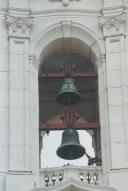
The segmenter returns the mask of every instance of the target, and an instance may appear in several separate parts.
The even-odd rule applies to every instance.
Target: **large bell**
[[[80,102],[80,96],[79,92],[78,92],[74,82],[74,79],[72,78],[65,78],[63,82],[62,88],[61,89],[59,93],[56,98],[56,100],[59,104],[66,105],[72,105],[77,103]]]
[[[82,157],[85,153],[85,149],[82,145],[81,146],[79,141],[78,132],[73,128],[69,128],[65,130],[62,135],[62,140],[61,145],[57,150],[56,152],[59,157],[63,159],[70,160],[78,159],[78,158]]]

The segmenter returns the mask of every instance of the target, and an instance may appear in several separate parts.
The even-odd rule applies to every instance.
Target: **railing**
[[[102,168],[100,167],[82,167],[70,165],[66,165],[62,167],[50,168],[41,169],[40,172],[40,183],[42,187],[49,187],[55,185],[60,184],[66,180],[70,178],[73,178],[77,180],[78,181],[83,182],[89,184],[102,184]]]

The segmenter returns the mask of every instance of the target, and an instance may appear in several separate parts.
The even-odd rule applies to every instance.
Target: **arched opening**
[[[62,127],[60,116],[69,109],[65,106],[59,105],[56,101],[56,96],[61,86],[65,73],[65,72],[69,72],[71,76],[72,75],[75,80],[76,84],[78,90],[81,95],[81,102],[71,107],[71,110],[76,113],[79,119],[78,123],[83,123],[79,128],[76,127],[79,132],[83,129],[87,131],[91,136],[91,143],[95,153],[95,156],[101,159],[100,138],[99,114],[98,101],[98,90],[97,79],[96,56],[91,47],[90,47],[79,39],[69,37],[71,38],[60,38],[55,40],[50,43],[45,47],[40,55],[39,81],[39,112],[40,136],[42,131],[49,133],[49,131],[53,132],[53,130],[59,130],[60,126]],[[53,141],[55,141],[51,139],[51,146]],[[99,165],[98,161],[95,165]],[[58,147],[60,143],[58,140]],[[64,70],[66,66],[66,71]],[[41,162],[43,166],[43,162]],[[87,145],[84,146],[87,147]],[[40,149],[41,152],[41,146]]]

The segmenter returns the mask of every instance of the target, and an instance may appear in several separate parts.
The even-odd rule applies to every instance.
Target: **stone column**
[[[38,114],[37,110],[38,106],[37,101],[38,103],[38,71],[33,71],[34,66],[30,64],[29,53],[29,43],[30,39],[29,34],[29,30],[33,23],[33,18],[29,15],[24,17],[12,15],[6,15],[6,21],[8,29],[9,48],[10,56],[9,62],[10,66],[9,72],[10,76],[9,84],[10,92],[9,100],[10,108],[10,114],[9,151],[9,167],[8,174],[6,178],[6,191],[12,190],[15,191],[19,190],[23,191],[28,189],[33,188],[33,184],[35,184],[35,180],[38,163],[39,154],[38,149]]]
[[[19,17],[17,18],[13,16],[9,15],[6,17],[6,21],[9,28],[9,33],[10,55],[10,138],[9,161],[9,169],[12,170],[24,170],[29,169],[29,165],[27,164],[29,160],[29,152],[26,151],[29,150],[30,145],[29,142],[29,88],[29,77],[30,73],[29,68],[29,56],[28,58],[29,52],[29,27],[32,23],[32,18],[21,18]]]
[[[125,40],[125,53],[124,64],[124,68],[122,68],[122,75],[123,79],[121,80],[123,80],[123,84],[126,84],[124,85],[123,86],[123,91],[124,107],[124,123],[126,131],[126,133],[125,131],[126,135],[125,137],[126,139],[127,159],[128,162],[128,28],[126,33]]]
[[[109,143],[109,139],[108,116],[108,106],[107,93],[107,89],[106,72],[106,56],[105,54],[101,54],[97,61],[98,71],[98,85],[99,105],[99,114],[100,124],[101,146],[101,150],[102,158],[101,156],[102,161],[104,184],[109,185],[109,179],[108,174],[109,176],[110,159],[108,154],[110,151]]]
[[[125,76],[125,72],[124,51],[124,42],[123,27],[123,23],[125,22],[124,18],[125,19],[124,15],[118,15],[120,16],[110,17],[104,17],[101,23],[104,27],[104,34],[106,37],[106,63],[107,85],[108,106],[109,114],[109,123],[111,155],[111,168],[120,168],[124,166],[126,166],[126,148],[125,141],[126,143],[125,137],[124,116],[123,112],[124,108],[124,95],[123,95],[125,83],[124,80]]]
[[[31,148],[31,153],[30,160],[31,166],[32,168],[35,172],[39,170],[39,104],[38,87],[38,71],[39,63],[35,55],[29,55],[30,74],[30,125],[31,133],[29,134],[30,138]]]
[[[7,30],[5,24],[5,20],[4,15],[1,11],[0,18],[0,190],[3,191],[4,191],[4,188],[5,176],[8,169],[8,157],[9,139],[9,66],[8,59],[9,61],[8,46],[8,37]]]
[[[112,14],[108,16],[104,15],[100,20],[100,24],[102,25],[106,46],[106,84],[107,96],[108,118],[108,136],[109,150],[107,150],[107,154],[109,158],[109,184],[118,188],[123,191],[127,190],[128,186],[127,180],[123,175],[128,176],[128,146],[127,142],[128,142],[127,118],[128,104],[127,106],[128,101],[127,80],[127,59],[125,55],[126,54],[125,39],[125,35],[126,23],[127,17],[123,12],[118,15],[114,16]]]

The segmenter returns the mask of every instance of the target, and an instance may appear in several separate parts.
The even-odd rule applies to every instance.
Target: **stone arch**
[[[87,44],[93,51],[96,56],[97,60],[99,60],[100,56],[104,54],[105,50],[104,51],[104,46],[103,42],[99,36],[93,31],[89,28],[88,27],[81,24],[69,21],[61,21],[63,22],[56,23],[52,25],[51,25],[42,31],[37,35],[33,41],[33,44],[31,54],[34,54],[39,61],[40,55],[48,44],[49,44],[55,40],[62,38],[74,38],[78,39],[85,44]]]
[[[98,34],[86,26],[75,22],[67,21],[61,21],[63,22],[56,23],[46,28],[42,31],[34,38],[32,43],[31,54],[35,56],[38,61],[39,65],[40,57],[43,59],[44,55],[43,54],[45,49],[49,44],[58,39],[64,38],[66,39],[70,38],[74,38],[79,40],[84,44],[91,48],[95,56],[95,61],[98,73],[98,80],[99,88],[98,86],[99,92],[100,93],[101,91],[104,95],[104,86],[105,86],[104,82],[104,78],[102,70],[105,65],[105,48],[103,40]],[[106,94],[104,98],[105,99],[104,103],[103,101],[99,99],[99,108],[103,108],[107,99]],[[100,126],[104,128],[106,121],[105,122],[100,120]],[[105,114],[101,112],[100,113],[100,119],[103,118],[105,118]],[[105,166],[104,170],[106,171],[108,166],[108,164],[105,164]],[[102,155],[102,160],[104,155],[104,159],[106,155],[107,154],[103,154]],[[104,134],[104,130],[102,130],[101,135]],[[102,144],[102,139],[101,142],[101,147],[103,147]]]

